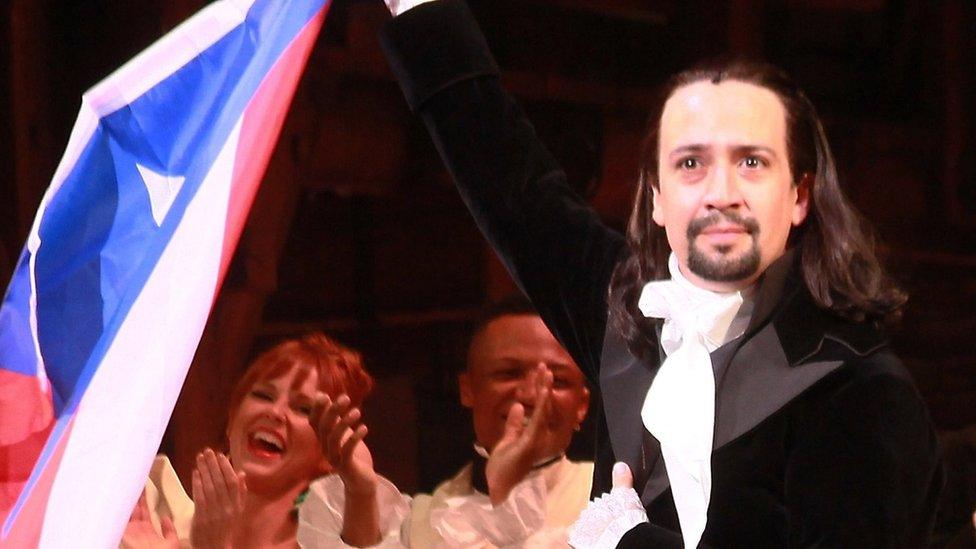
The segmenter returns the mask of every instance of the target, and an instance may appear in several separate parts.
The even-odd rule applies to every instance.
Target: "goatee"
[[[706,217],[693,220],[687,227],[688,256],[688,269],[702,279],[718,282],[732,282],[746,279],[754,275],[760,269],[761,255],[758,244],[759,226],[755,219],[745,218],[734,211],[718,211]],[[713,249],[722,257],[713,259],[694,245],[695,239],[708,228],[723,221],[743,227],[751,238],[751,247],[737,257],[730,258],[725,256],[731,251],[732,246],[718,246]]]

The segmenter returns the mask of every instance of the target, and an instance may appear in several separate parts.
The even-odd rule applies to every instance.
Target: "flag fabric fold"
[[[221,0],[205,8],[83,95],[81,109],[64,154],[40,206],[0,309],[0,536],[1,546],[106,547],[116,545],[139,493],[171,413],[299,79],[327,11],[329,0]]]

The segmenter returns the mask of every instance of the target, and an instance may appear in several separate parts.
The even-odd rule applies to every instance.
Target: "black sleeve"
[[[942,471],[939,463],[936,438],[923,402],[909,379],[892,375],[874,375],[860,378],[843,387],[827,400],[822,410],[805,420],[788,460],[785,481],[785,499],[790,520],[789,547],[865,547],[906,548],[925,547],[932,525],[935,503],[942,486]]]
[[[384,30],[381,41],[411,108],[419,112],[476,222],[526,295],[531,299],[554,334],[570,352],[593,383],[596,379],[607,315],[607,292],[611,273],[624,247],[623,237],[602,224],[595,213],[567,186],[565,174],[539,141],[526,116],[499,84],[498,70],[476,22],[462,1],[442,0],[418,6],[393,19]]]
[[[681,534],[650,523],[644,523],[634,527],[626,533],[617,545],[617,549],[642,549],[646,548],[663,549],[684,549],[684,543]],[[697,549],[711,549],[711,546],[700,542]]]

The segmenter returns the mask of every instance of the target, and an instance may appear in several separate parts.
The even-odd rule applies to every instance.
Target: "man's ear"
[[[796,196],[791,217],[792,226],[800,226],[805,220],[809,211],[811,187],[814,181],[814,175],[806,171],[795,188]]]
[[[643,182],[640,184],[646,184],[651,193],[651,197],[652,219],[658,226],[663,227],[665,226],[663,209],[659,202],[659,191],[652,182]]]
[[[461,404],[465,407],[472,408],[474,399],[471,381],[469,372],[465,371],[458,374],[458,381]]]
[[[587,387],[583,387],[583,395],[581,399],[581,403],[577,411],[577,415],[576,419],[578,424],[582,423],[584,420],[588,411],[590,401],[590,397],[591,393]]]

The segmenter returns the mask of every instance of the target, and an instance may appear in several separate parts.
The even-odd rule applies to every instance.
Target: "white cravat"
[[[638,305],[644,316],[664,319],[660,343],[667,356],[654,379],[644,402],[641,413],[644,425],[660,443],[686,548],[696,548],[705,528],[711,488],[711,455],[713,440],[715,397],[715,379],[709,354],[725,342],[742,335],[748,323],[752,304],[748,291],[742,292],[718,293],[696,287],[681,274],[673,252],[668,260],[672,280],[652,281],[643,288]]]

